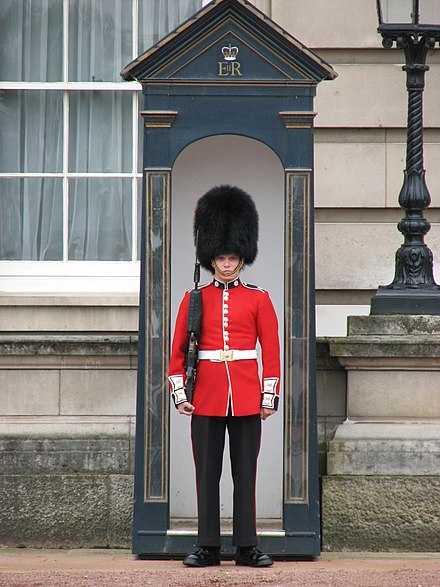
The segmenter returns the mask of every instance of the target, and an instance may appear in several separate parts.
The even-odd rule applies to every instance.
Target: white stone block
[[[136,370],[119,370],[73,370],[61,372],[60,411],[61,415],[114,415],[129,416],[135,414],[136,378]]]
[[[0,321],[3,332],[21,331],[26,332],[112,332],[136,332],[138,327],[138,307],[88,306],[79,306],[73,307],[68,304],[64,305],[55,305],[49,306],[45,304],[40,305],[36,299],[28,305],[12,305],[0,304]]]
[[[408,99],[406,87],[406,76],[402,69],[404,58],[402,53],[401,62],[393,63],[351,63],[337,64],[336,69],[338,76],[334,81],[322,83],[318,86],[314,109],[318,112],[316,119],[316,127],[391,128],[407,128]],[[440,110],[437,106],[440,87],[440,64],[430,64],[430,70],[426,76],[426,88],[424,94],[424,108],[423,115],[425,128],[438,128],[440,124]]]
[[[439,370],[410,370],[402,368],[401,370],[394,369],[384,370],[349,370],[347,374],[348,403],[347,412],[350,418],[366,417],[379,418],[440,418]]]
[[[385,206],[385,164],[385,144],[375,143],[331,142],[333,143],[315,143],[315,205],[319,207],[350,208],[358,207],[379,208]]]
[[[377,32],[377,20],[375,4],[364,0],[341,0],[331,3],[331,10],[328,0],[316,0],[312,2],[305,0],[278,0],[272,3],[272,19],[286,29],[308,47],[315,48],[339,48],[343,47],[362,48],[381,48],[381,39]]]
[[[56,370],[17,370],[0,369],[0,414],[5,416],[46,415],[55,415],[59,413],[59,372]]]
[[[389,128],[405,128],[407,116],[407,95],[405,81],[405,77],[400,64],[354,63],[354,64],[337,64],[338,78],[330,82],[323,82],[318,86],[314,109],[318,112],[316,119],[316,127]]]
[[[316,288],[320,290],[333,289],[359,289],[376,290],[379,285],[385,285],[391,282],[394,276],[394,262],[395,252],[400,245],[403,237],[398,231],[394,223],[317,223],[315,228],[316,256]]]

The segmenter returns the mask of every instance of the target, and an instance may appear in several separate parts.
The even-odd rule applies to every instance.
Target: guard
[[[214,274],[213,282],[200,287],[203,307],[198,345],[198,364],[193,396],[189,403],[186,393],[186,355],[188,348],[187,320],[191,292],[186,293],[181,303],[176,321],[169,368],[169,378],[172,396],[179,413],[191,417],[191,435],[196,473],[198,518],[197,549],[185,557],[184,565],[195,567],[220,565],[220,497],[219,490],[226,429],[229,435],[231,467],[234,487],[233,498],[233,544],[236,548],[235,564],[254,567],[267,567],[273,564],[272,558],[259,550],[257,537],[255,491],[257,465],[261,436],[261,423],[276,412],[279,400],[280,358],[277,318],[268,292],[256,286],[243,283],[239,276],[241,268],[254,262],[258,251],[258,214],[252,198],[240,188],[224,185],[212,189],[199,199],[195,213],[194,228],[197,255],[202,267]],[[261,347],[262,373],[260,378],[256,349],[257,339]]]

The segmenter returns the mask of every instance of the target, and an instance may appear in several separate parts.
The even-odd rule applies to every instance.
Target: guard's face
[[[236,255],[233,254],[229,255],[221,255],[215,258],[216,272],[216,276],[222,280],[227,281],[229,277],[231,281],[236,278],[235,272],[240,263],[240,257]],[[218,274],[217,268],[221,274],[222,275]]]

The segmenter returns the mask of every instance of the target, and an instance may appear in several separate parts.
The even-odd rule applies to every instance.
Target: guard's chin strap
[[[244,260],[240,258],[240,261],[235,270],[231,273],[226,275],[219,269],[214,259],[211,263],[211,264],[215,271],[217,275],[224,279],[232,280],[236,278],[241,270],[244,264]]]

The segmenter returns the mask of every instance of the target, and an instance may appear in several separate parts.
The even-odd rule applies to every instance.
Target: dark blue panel
[[[250,137],[265,143],[278,155],[285,168],[311,168],[313,163],[312,140],[312,128],[291,129],[287,132],[279,112],[292,111],[311,112],[313,105],[314,87],[290,87],[280,86],[266,87],[220,86],[213,88],[202,84],[193,86],[181,85],[160,85],[146,88],[145,110],[170,110],[178,113],[174,123],[169,131],[162,128],[150,128],[146,130],[145,156],[144,167],[165,166],[170,168],[183,148],[195,141],[212,135],[233,134]],[[161,140],[165,133],[169,134],[167,141]]]
[[[292,62],[287,62],[278,52],[270,51],[260,43],[258,39],[253,38],[237,26],[223,26],[217,32],[209,31],[209,35],[199,39],[197,44],[185,55],[185,59],[180,58],[155,72],[155,77],[160,78],[217,80],[221,81],[232,80],[295,80],[310,81],[306,74],[301,70],[299,65],[294,68]]]

